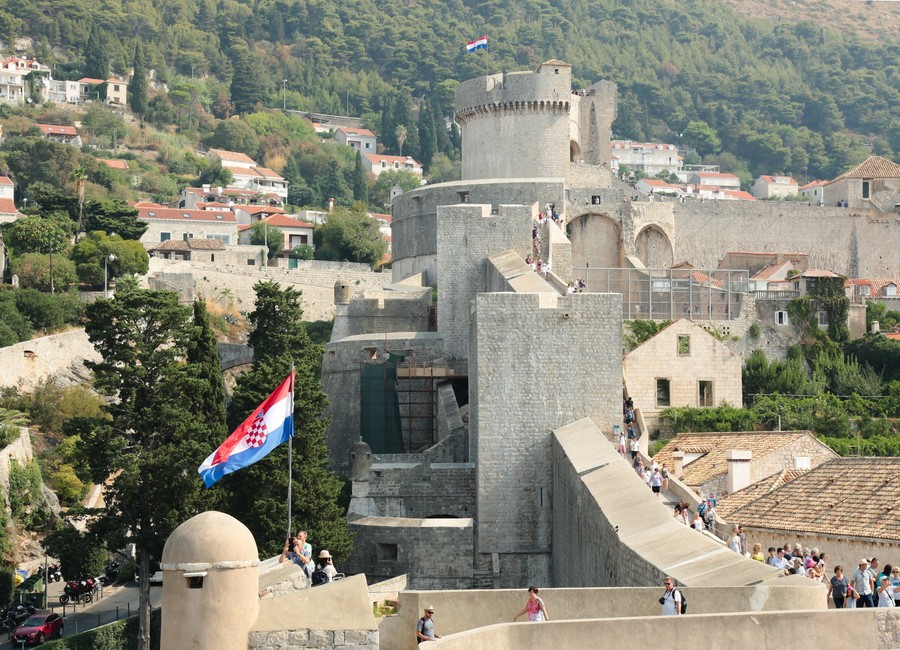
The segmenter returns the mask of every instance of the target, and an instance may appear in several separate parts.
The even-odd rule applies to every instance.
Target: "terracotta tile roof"
[[[724,192],[725,196],[738,200],[747,200],[754,201],[758,199],[748,192],[740,190],[725,190]]]
[[[0,214],[16,214],[18,212],[13,200],[8,198],[0,198]]]
[[[863,162],[837,177],[832,182],[846,178],[900,178],[900,165],[880,156],[871,156]]]
[[[693,172],[690,176],[696,176],[702,179],[715,180],[739,180],[737,176],[729,173],[715,172]]]
[[[102,84],[106,82],[101,79],[85,77],[79,80],[79,83],[83,83],[93,85]]]
[[[105,81],[108,83],[110,83],[127,85],[127,82],[122,79],[114,77],[111,77]]]
[[[230,212],[175,208],[143,207],[137,207],[139,213],[138,218],[145,220],[165,220],[219,222],[228,223],[236,223],[236,217]]]
[[[754,460],[760,459],[792,442],[796,441],[804,437],[815,438],[809,431],[789,431],[787,432],[732,432],[682,433],[677,435],[653,457],[658,462],[673,468],[672,452],[677,450],[689,453],[703,453],[704,455],[689,463],[685,463],[682,481],[688,485],[695,486],[701,485],[727,472],[726,450],[750,450]]]
[[[383,161],[392,164],[395,162],[402,164],[410,163],[415,167],[421,167],[421,164],[413,159],[412,157],[406,156],[376,155],[378,154],[366,154],[365,157],[370,160],[373,164],[377,163],[379,164]]]
[[[692,280],[701,284],[709,284],[715,287],[721,287],[725,285],[724,281],[716,279],[699,271],[692,271],[695,267],[687,261],[684,261],[671,267],[673,271],[688,271],[689,275]]]
[[[884,336],[889,339],[892,340],[900,341],[900,332],[888,332],[890,333],[885,333]]]
[[[769,183],[784,184],[798,184],[794,178],[788,176],[778,175],[762,175],[759,177]]]
[[[262,214],[274,215],[275,214],[284,214],[284,208],[265,205],[235,205],[233,210],[240,210],[251,215]]]
[[[219,158],[223,162],[237,162],[256,165],[256,162],[246,154],[239,152],[235,152],[213,148],[209,148],[208,153]]]
[[[57,135],[78,136],[78,130],[73,126],[53,125],[43,124],[37,124],[38,129],[45,135]]]
[[[810,471],[805,469],[788,469],[777,473],[743,489],[723,497],[718,501],[717,512],[728,521],[733,513],[754,501],[765,496],[774,490]]]
[[[755,500],[732,514],[732,522],[754,527],[779,530],[849,536],[900,541],[900,480],[900,458],[894,457],[874,458],[839,458],[828,461],[774,490],[765,498]]]
[[[799,190],[802,191],[826,185],[830,182],[829,181],[819,180],[814,180],[800,187]]]
[[[645,178],[640,181],[653,187],[658,187],[670,189],[683,189],[679,186],[670,184],[668,182],[657,179],[651,179]]]
[[[784,262],[780,264],[773,264],[765,267],[749,279],[752,280],[765,280],[769,278],[777,272],[790,264],[789,262]]]
[[[283,228],[302,228],[311,229],[315,227],[313,225],[299,220],[283,214],[275,214],[263,220],[270,225]]]
[[[202,209],[221,208],[230,210],[231,206],[225,203],[217,202],[203,202],[199,201],[195,203],[196,209]]]
[[[246,176],[266,178],[268,180],[275,180],[284,181],[283,177],[282,177],[272,170],[264,167],[256,166],[251,168],[231,166],[223,164],[222,168],[231,171],[233,176]]]
[[[798,277],[809,278],[837,277],[839,277],[838,275],[832,272],[827,270],[817,269],[807,269],[801,273]]]
[[[371,212],[367,214],[370,218],[390,224],[392,223],[392,216],[388,214],[374,213]]]
[[[126,160],[118,159],[98,159],[99,163],[107,165],[107,166],[114,169],[127,170],[129,169],[128,164]]]
[[[375,137],[375,134],[371,131],[367,129],[359,128],[340,127],[336,130],[348,135],[354,135],[362,137]]]
[[[223,241],[216,239],[206,239],[190,238],[186,240],[169,240],[162,242],[151,250],[160,251],[180,251],[184,252],[191,251],[216,251],[225,250],[225,245]]]
[[[7,176],[0,176],[0,185],[14,185],[13,181]]]
[[[546,61],[540,65],[557,66],[562,66],[571,67],[571,65],[561,60],[557,59],[551,59]]]

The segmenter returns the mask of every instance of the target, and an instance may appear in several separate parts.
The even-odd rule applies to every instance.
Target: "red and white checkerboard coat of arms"
[[[246,444],[250,447],[258,447],[263,445],[267,437],[268,431],[264,419],[264,411],[260,410],[252,425],[250,427],[245,437]]]

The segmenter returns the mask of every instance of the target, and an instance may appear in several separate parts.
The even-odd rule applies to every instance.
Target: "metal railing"
[[[749,293],[749,273],[744,270],[720,269],[674,269],[594,268],[573,268],[573,274],[586,282],[585,292],[622,294],[624,319],[642,319],[673,320],[679,318],[690,318],[696,320],[729,321],[738,318],[744,298]]]
[[[791,300],[800,297],[800,291],[796,290],[756,290],[752,292],[757,300]]]

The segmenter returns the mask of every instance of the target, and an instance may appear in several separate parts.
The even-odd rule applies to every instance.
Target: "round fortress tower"
[[[570,115],[572,110],[571,65],[557,60],[544,62],[536,71],[504,73],[477,78],[461,83],[456,92],[456,121],[460,126],[462,141],[462,180],[502,178],[566,177],[570,163]]]

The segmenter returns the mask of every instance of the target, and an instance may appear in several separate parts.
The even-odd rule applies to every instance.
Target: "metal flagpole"
[[[291,424],[292,430],[289,438],[288,455],[288,469],[289,477],[287,499],[288,510],[287,533],[287,538],[291,538],[292,522],[292,443],[294,435],[293,410],[294,406],[294,385],[295,381],[294,372],[294,365],[292,360],[291,369]]]

